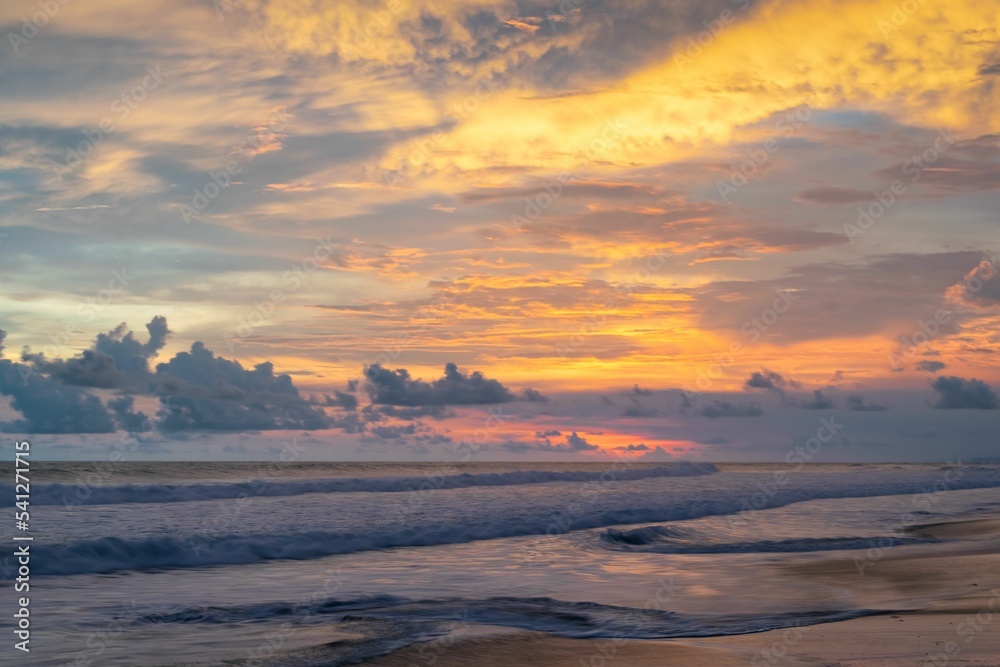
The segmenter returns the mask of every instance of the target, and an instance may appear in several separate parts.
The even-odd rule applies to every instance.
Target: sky
[[[918,461],[996,457],[1000,380],[1000,233],[1000,15],[991,1],[710,0],[694,1],[313,0],[15,1],[0,5],[0,417],[5,457],[22,436],[52,459],[270,459],[293,441],[302,460],[717,460]]]

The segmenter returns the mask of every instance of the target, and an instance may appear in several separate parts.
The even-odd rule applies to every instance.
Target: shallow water
[[[857,595],[827,584],[794,579],[779,564],[843,553],[864,558],[882,548],[917,551],[944,548],[948,543],[905,529],[916,524],[1000,515],[1000,471],[991,466],[807,467],[800,470],[756,467],[666,471],[650,465],[640,480],[600,474],[601,466],[474,464],[455,466],[296,465],[293,473],[269,474],[260,494],[235,497],[223,487],[248,482],[248,465],[217,464],[207,476],[186,464],[166,464],[162,476],[143,463],[143,470],[112,478],[90,497],[108,504],[33,506],[32,652],[28,664],[161,665],[338,665],[386,652],[412,642],[500,627],[537,629],[568,637],[689,637],[759,631],[919,606],[920,601]],[[73,465],[62,464],[47,478],[63,486],[32,486],[39,498],[74,489]],[[297,484],[294,494],[265,495],[279,487]],[[462,477],[460,488],[446,488],[445,477]],[[308,492],[303,482],[324,487],[325,493]],[[408,483],[423,491],[401,491]]]

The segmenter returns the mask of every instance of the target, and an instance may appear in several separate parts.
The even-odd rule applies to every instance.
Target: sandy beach
[[[409,647],[363,664],[373,667],[532,665],[551,667],[642,667],[663,666],[708,667],[789,665],[843,667],[1000,666],[1000,518],[915,527],[911,532],[939,538],[978,538],[974,544],[958,541],[926,554],[894,553],[891,548],[880,552],[839,553],[836,557],[808,557],[774,565],[788,573],[790,586],[798,579],[824,579],[855,594],[861,600],[896,600],[899,610],[887,609],[885,614],[845,621],[746,635],[708,638],[648,641],[606,639],[584,640],[556,638],[539,633],[502,631],[485,637],[444,639]]]

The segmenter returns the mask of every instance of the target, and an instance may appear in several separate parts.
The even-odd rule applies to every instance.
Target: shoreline
[[[654,640],[616,639],[568,639],[537,632],[503,629],[491,634],[410,645],[384,656],[363,662],[366,667],[449,667],[520,665],[530,667],[647,667],[675,665],[686,667],[774,666],[887,667],[963,667],[1000,665],[1000,518],[991,517],[913,527],[923,533],[941,537],[979,539],[973,542],[960,541],[924,554],[887,550],[869,555],[873,560],[860,575],[855,553],[841,552],[826,558],[808,557],[774,565],[788,573],[790,585],[797,579],[826,581],[854,593],[859,600],[892,599],[921,607],[860,618],[744,635]]]

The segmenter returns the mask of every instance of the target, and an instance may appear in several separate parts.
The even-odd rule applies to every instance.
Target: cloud
[[[13,397],[12,405],[25,418],[7,427],[41,433],[114,433],[116,423],[126,431],[148,430],[153,422],[142,412],[134,410],[134,399],[132,395],[112,397],[105,407],[100,398],[78,387],[119,389],[159,396],[158,427],[167,432],[194,429],[235,431],[240,430],[312,429],[327,428],[331,422],[324,412],[300,396],[289,375],[275,375],[270,361],[246,370],[238,362],[217,357],[200,342],[149,372],[149,362],[164,346],[171,332],[164,317],[156,316],[146,325],[150,338],[141,343],[124,323],[107,333],[98,335],[91,348],[70,359],[49,359],[26,348],[21,357],[30,365],[3,360],[0,392]],[[337,392],[345,404],[355,397]]]
[[[826,186],[821,186],[800,191],[796,196],[797,200],[817,203],[838,205],[872,201],[873,195],[870,191]]]
[[[155,357],[165,344],[171,332],[164,317],[156,316],[146,326],[150,336],[146,343],[141,343],[124,322],[107,333],[99,334],[93,343],[92,347],[69,359],[47,359],[44,354],[32,353],[28,347],[22,354],[22,361],[30,363],[35,371],[45,374],[68,385],[97,388],[120,388],[127,384],[134,388],[140,386],[149,380],[149,360]]]
[[[545,396],[540,392],[532,388],[529,387],[522,389],[522,400],[529,402],[547,403],[549,402],[549,398]]]
[[[339,407],[351,411],[356,410],[358,406],[358,399],[355,395],[334,390],[334,396],[326,395],[325,398],[326,405],[333,407]]]
[[[142,346],[147,359],[155,357],[160,350],[165,346],[167,339],[173,332],[169,330],[165,316],[155,316],[146,326],[149,336],[149,340]]]
[[[137,433],[151,429],[152,423],[147,415],[140,411],[134,411],[134,397],[122,395],[111,399],[107,403],[107,407],[112,410],[120,427],[127,432],[132,433]]]
[[[939,395],[939,399],[931,406],[938,409],[969,409],[996,410],[1000,405],[997,395],[988,384],[977,379],[971,379],[967,380],[959,377],[951,376],[949,377],[939,377],[931,382],[931,386]]]
[[[630,403],[632,404],[625,407],[622,413],[623,416],[632,417],[649,417],[656,416],[658,411],[654,408],[645,405],[639,401],[633,396],[629,396]]]
[[[28,366],[7,360],[0,360],[0,394],[12,397],[11,405],[23,415],[23,420],[3,424],[6,431],[15,432],[56,434],[65,433],[114,433],[114,421],[98,397],[80,388],[68,386],[36,372]]]
[[[129,331],[125,322],[106,334],[99,334],[94,343],[94,350],[102,352],[113,358],[117,369],[127,373],[145,374],[149,372],[149,360],[155,357],[159,350],[164,346],[167,336],[171,333],[167,327],[165,318],[158,316],[146,325],[150,336],[146,343],[140,343],[135,337],[134,332]]]
[[[98,388],[115,388],[121,386],[122,374],[118,371],[114,358],[103,352],[95,350],[84,350],[79,356],[64,360],[59,359],[48,361],[41,355],[32,355],[27,349],[22,356],[22,360],[31,362],[36,371],[49,374],[53,378],[69,385]]]
[[[438,420],[454,417],[455,413],[446,406],[442,405],[433,405],[410,407],[403,407],[392,405],[376,405],[372,404],[365,407],[362,411],[366,417],[373,421],[377,419],[370,419],[373,415],[380,418],[382,416],[406,420],[428,417]]]
[[[784,275],[753,280],[721,280],[707,283],[692,291],[701,327],[720,332],[741,331],[752,343],[760,340],[783,345],[801,342],[881,335],[896,337],[901,334],[912,335],[914,322],[932,315],[942,308],[941,295],[982,260],[981,252],[954,252],[904,253],[867,258],[850,262],[820,262],[797,266]],[[987,282],[975,297],[985,306],[995,283],[1000,290],[1000,279]],[[961,319],[953,316],[939,335],[954,334]],[[776,293],[788,296],[791,303],[776,301]]]
[[[821,390],[815,390],[811,399],[806,400],[798,404],[798,407],[802,409],[817,410],[826,410],[834,408],[835,406],[833,399],[823,394]]]
[[[798,389],[801,385],[797,382],[787,379],[780,374],[763,368],[761,372],[754,372],[744,385],[744,389],[762,389],[784,396],[786,386]]]
[[[487,379],[479,370],[465,376],[453,362],[445,366],[443,377],[429,383],[419,379],[413,379],[406,369],[389,370],[376,363],[363,369],[367,379],[366,388],[373,403],[388,405],[407,406],[495,404],[513,401],[516,397],[497,380]]]
[[[417,425],[412,423],[404,426],[385,425],[374,426],[368,427],[368,432],[378,438],[384,440],[399,440],[403,438],[407,435],[415,435],[417,432]]]
[[[576,430],[564,436],[564,442],[558,443],[553,443],[549,436],[545,435],[533,442],[515,441],[508,441],[502,444],[500,448],[516,453],[524,453],[531,451],[574,453],[578,452],[598,450],[598,446],[588,442],[584,437],[578,435]],[[558,431],[549,432],[563,435]]]
[[[321,429],[329,426],[330,421],[324,412],[300,396],[288,374],[274,375],[272,362],[257,364],[252,370],[244,369],[239,362],[218,357],[201,342],[195,342],[189,352],[180,352],[168,362],[159,364],[156,369],[157,388],[161,398],[160,416],[162,429],[171,431],[196,429],[211,430],[246,430]]]
[[[653,462],[670,461],[674,460],[675,457],[668,453],[661,446],[657,446],[652,450],[636,458],[637,461],[648,461]]]
[[[763,415],[764,411],[759,404],[755,402],[736,404],[724,401],[714,401],[713,403],[702,408],[700,412],[701,415],[710,419],[714,419],[726,417],[755,417]]]
[[[590,443],[584,438],[580,436],[579,437],[575,431],[566,437],[566,445],[574,451],[586,451],[599,449],[599,447]]]
[[[920,360],[915,366],[915,370],[927,372],[931,373],[935,373],[946,368],[946,364],[942,362],[931,360]]]
[[[874,412],[887,410],[887,407],[883,405],[867,403],[865,398],[860,395],[855,394],[847,397],[847,406],[849,410],[863,412]]]
[[[983,259],[958,282],[945,290],[945,301],[960,309],[977,310],[985,310],[1000,306],[1000,280],[995,280],[998,270],[994,260],[990,259]]]
[[[638,384],[634,384],[632,390],[632,394],[636,396],[649,396],[654,394],[656,391],[652,390],[640,388]]]
[[[0,329],[0,358],[2,358],[4,349],[5,349],[4,344],[7,334],[6,330]]]

